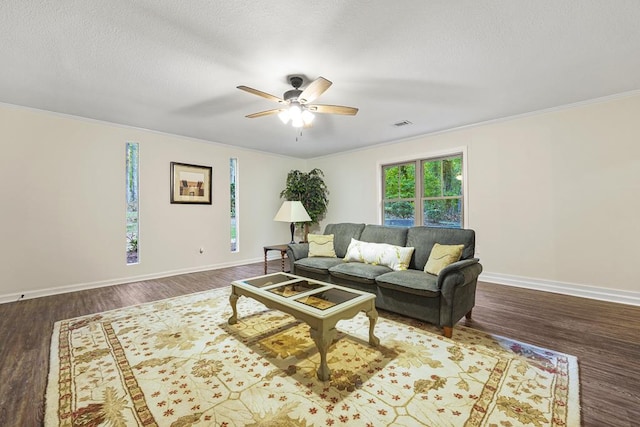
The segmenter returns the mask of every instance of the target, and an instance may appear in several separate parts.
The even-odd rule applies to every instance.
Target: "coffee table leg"
[[[331,372],[327,363],[327,350],[336,337],[336,329],[333,328],[323,333],[310,327],[310,335],[316,344],[317,347],[320,354],[320,365],[317,371],[317,377],[322,381],[326,381],[330,379]]]
[[[374,306],[371,310],[367,311],[366,314],[369,319],[370,323],[369,332],[369,344],[374,347],[378,346],[380,341],[379,338],[374,335],[374,329],[378,318],[378,314]]]
[[[237,323],[237,309],[236,304],[239,297],[239,296],[234,293],[234,289],[232,289],[232,292],[229,298],[230,304],[233,312],[232,316],[228,319],[228,323],[232,325]]]

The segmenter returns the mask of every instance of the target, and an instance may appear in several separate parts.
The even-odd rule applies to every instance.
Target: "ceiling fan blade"
[[[236,87],[239,89],[247,92],[270,100],[273,101],[281,103],[285,103],[286,102],[282,99],[273,95],[261,91],[247,86],[242,85]]]
[[[316,99],[328,89],[332,84],[332,82],[322,77],[318,77],[318,78],[308,85],[299,96],[298,98],[301,103],[309,103]]]
[[[344,106],[332,105],[320,105],[314,104],[316,105],[307,105],[307,108],[312,112],[326,114],[354,115],[356,115],[358,111],[358,108]]]
[[[268,110],[251,114],[244,116],[247,118],[256,118],[279,113],[280,112],[284,110],[282,109],[271,109],[273,110]]]

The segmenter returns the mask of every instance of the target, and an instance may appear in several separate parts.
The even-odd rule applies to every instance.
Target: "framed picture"
[[[170,164],[170,175],[171,179],[170,190],[170,203],[175,204],[212,204],[212,167],[172,162]]]

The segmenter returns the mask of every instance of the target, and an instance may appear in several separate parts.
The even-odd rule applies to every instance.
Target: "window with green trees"
[[[463,216],[463,163],[462,153],[443,157],[424,159],[382,166],[383,192],[383,216],[385,225],[396,226],[408,226],[421,225],[444,228],[462,228],[464,223]]]
[[[230,247],[232,252],[238,252],[238,232],[237,209],[237,170],[238,162],[237,158],[230,158],[230,219],[231,223],[230,232],[231,243]]]
[[[415,225],[416,213],[416,181],[415,177],[416,163],[408,163],[404,164],[383,166],[384,186],[384,225],[409,226]]]
[[[139,263],[139,170],[139,162],[138,143],[126,143],[126,258],[127,264],[135,264]]]

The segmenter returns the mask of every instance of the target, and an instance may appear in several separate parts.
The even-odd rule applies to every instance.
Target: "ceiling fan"
[[[290,76],[289,80],[294,89],[289,90],[284,93],[282,98],[242,85],[236,88],[247,92],[282,104],[280,108],[263,111],[247,115],[246,118],[253,118],[276,114],[286,125],[290,120],[293,127],[306,127],[310,126],[314,118],[314,113],[348,115],[354,115],[358,112],[357,108],[344,106],[334,105],[310,104],[317,98],[325,92],[333,83],[323,77],[319,77],[308,85],[304,90],[300,89],[303,82],[303,78],[299,76]]]

